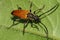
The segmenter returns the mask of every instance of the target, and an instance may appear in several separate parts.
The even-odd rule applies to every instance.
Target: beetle
[[[50,9],[47,11],[39,15],[37,15],[35,14],[41,11],[43,8],[44,10],[45,5],[43,5],[43,7],[34,11],[33,14],[31,9],[32,7],[32,1],[30,5],[30,10],[24,10],[20,7],[17,5],[18,6],[18,10],[14,10],[11,12],[11,16],[12,14],[13,16],[11,19],[13,20],[13,24],[8,28],[10,28],[15,25],[19,24],[20,23],[15,24],[15,21],[18,21],[18,23],[21,19],[24,23],[23,34],[24,36],[25,30],[25,29],[28,25],[30,22],[31,26],[31,27],[35,28],[39,30],[38,26],[37,26],[34,24],[37,24],[44,29],[44,30],[46,34],[47,40],[48,40],[48,30],[46,26],[44,25],[45,24],[41,22],[41,18],[42,19],[51,14],[58,8],[59,4],[58,3]],[[36,26],[34,27],[32,26],[34,25]],[[44,14],[48,13],[47,15]],[[43,26],[44,27],[41,26],[42,24]],[[37,11],[38,12],[36,12],[36,11]],[[51,13],[49,13],[49,12],[50,12]],[[46,16],[43,16],[44,15]],[[44,17],[41,17],[42,16]],[[40,24],[41,24],[41,25],[40,26]]]

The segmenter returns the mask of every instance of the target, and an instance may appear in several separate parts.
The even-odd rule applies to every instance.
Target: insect
[[[38,26],[35,25],[35,24],[36,24],[43,28],[46,34],[47,40],[48,40],[48,30],[46,26],[45,27],[44,23],[42,23],[41,19],[42,19],[54,12],[58,7],[60,5],[58,3],[50,9],[47,11],[39,15],[35,15],[42,10],[45,6],[43,4],[43,7],[34,11],[33,14],[31,9],[32,7],[32,1],[30,5],[30,10],[24,10],[20,7],[18,7],[18,10],[14,10],[10,13],[14,16],[11,18],[13,20],[13,24],[8,28],[10,28],[15,25],[19,24],[21,20],[22,20],[22,21],[24,24],[23,31],[23,35],[25,33],[25,29],[28,25],[30,23],[32,28],[34,28],[38,29],[39,30]],[[15,21],[17,21],[19,22],[15,24]],[[44,26],[43,27],[41,26],[40,25],[40,24]],[[32,26],[34,25],[36,26],[34,27]],[[37,12],[36,13],[36,11],[37,11]],[[50,14],[47,14],[48,13]],[[48,15],[45,15],[46,14]],[[44,15],[46,16],[43,16]],[[42,16],[44,17],[41,17]]]

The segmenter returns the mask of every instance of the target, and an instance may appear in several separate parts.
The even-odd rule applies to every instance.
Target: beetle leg
[[[19,10],[23,9],[17,5],[18,9]]]
[[[46,38],[47,38],[47,40],[48,40],[48,30],[46,26],[41,21],[40,24],[38,23],[38,24],[41,28],[44,29],[45,33],[46,33]],[[42,26],[40,24],[42,24]],[[43,27],[42,26],[43,26]]]
[[[25,30],[25,29],[28,25],[28,21],[24,22],[23,34],[24,36]]]
[[[31,13],[32,3],[31,1],[30,7],[30,11]]]
[[[33,13],[34,13],[35,15],[37,10],[37,13],[41,12],[42,8],[43,10],[45,6],[44,4],[43,7],[34,11]]]
[[[16,25],[20,23],[15,23],[17,24],[12,24],[8,29],[12,28],[11,27]]]
[[[39,32],[39,30],[38,26],[34,24],[35,27],[33,28],[36,28]]]
[[[11,27],[16,25],[20,23],[15,23],[15,22],[17,18],[18,17],[13,16],[15,17],[11,18],[13,21],[13,23],[8,29],[12,28]]]
[[[37,28],[35,29],[39,30],[38,26],[36,25],[32,22],[31,21],[31,26],[32,28]],[[34,24],[34,27],[33,26]]]
[[[16,24],[14,22],[19,18],[15,16],[14,15],[11,19],[13,20],[13,24]]]
[[[33,27],[33,23],[31,23],[31,27]]]

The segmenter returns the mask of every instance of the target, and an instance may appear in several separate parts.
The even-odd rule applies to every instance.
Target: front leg
[[[37,25],[35,25],[35,22],[34,24],[32,20],[31,23],[31,27],[34,28],[36,28],[39,32],[39,29]],[[33,25],[34,25],[34,26],[33,27]]]
[[[43,29],[46,34],[46,36],[47,40],[49,39],[48,36],[48,30],[46,26],[45,26],[41,21],[39,25],[39,22],[38,25]],[[40,26],[40,24],[41,24],[41,25]]]

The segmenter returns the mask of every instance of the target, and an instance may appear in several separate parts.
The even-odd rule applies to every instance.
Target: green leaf
[[[17,10],[17,5],[21,7],[23,8],[21,9],[28,10],[29,10],[30,5],[30,1],[33,3],[32,8],[32,12],[37,9],[40,8],[44,7],[42,6],[45,5],[45,7],[42,11],[42,12],[41,12],[37,15],[42,14],[43,11],[44,13],[45,12],[50,9],[55,5],[56,5],[57,1],[55,0],[0,0],[0,40],[46,40],[46,34],[42,28],[38,26],[39,27],[39,31],[36,29],[31,27],[29,23],[28,27],[27,27],[24,35],[22,34],[23,28],[23,23],[21,23],[12,27],[11,29],[6,29],[12,25],[12,22],[11,17],[12,17],[11,13],[13,10]],[[60,20],[59,18],[60,16],[59,12],[60,14],[59,10],[60,12],[60,7],[57,7],[59,8],[50,15],[46,17],[42,20],[41,21],[45,24],[48,29],[49,35],[49,40],[53,40],[51,39],[56,40],[60,40],[60,30],[59,32],[60,28],[60,24],[59,26]],[[59,0],[58,0],[59,4],[60,2]]]

